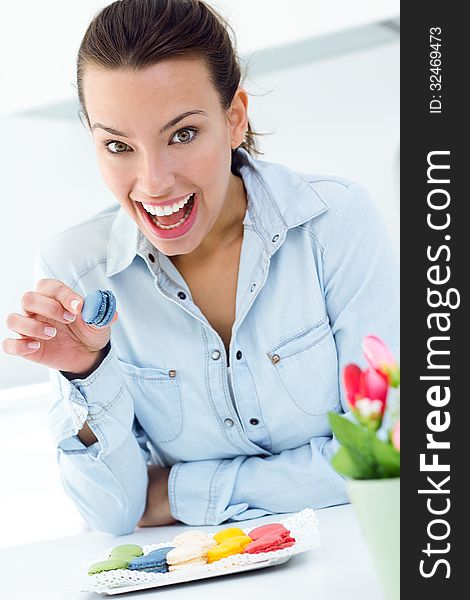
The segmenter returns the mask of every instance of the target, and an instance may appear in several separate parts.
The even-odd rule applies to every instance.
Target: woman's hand
[[[147,493],[147,501],[145,511],[141,519],[137,524],[141,527],[149,527],[165,525],[169,525],[176,522],[171,514],[168,496],[168,480],[170,469],[155,465],[150,465],[148,468],[148,475],[149,479]]]
[[[36,290],[24,293],[21,302],[24,314],[12,313],[7,316],[6,323],[8,328],[20,335],[19,339],[4,339],[3,348],[6,353],[22,357],[33,362],[55,369],[75,374],[77,376],[85,376],[93,371],[101,362],[104,356],[104,349],[110,338],[112,325],[118,317],[117,312],[109,326],[99,328],[85,323],[81,317],[83,298],[61,281],[54,279],[41,279],[37,284]]]

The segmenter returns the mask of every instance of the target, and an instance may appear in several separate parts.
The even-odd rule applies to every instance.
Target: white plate
[[[291,556],[276,559],[264,560],[257,563],[249,564],[241,566],[232,567],[228,567],[222,571],[207,573],[207,571],[197,573],[196,568],[191,569],[189,568],[184,571],[184,576],[179,577],[178,580],[168,581],[151,582],[116,588],[106,588],[101,590],[101,593],[109,595],[115,595],[132,591],[136,591],[163,586],[192,581],[231,574],[249,571],[282,564],[290,560]],[[200,567],[201,572],[205,567]]]
[[[256,554],[236,554],[207,565],[196,566],[166,573],[151,573],[134,571],[123,569],[104,572],[91,576],[82,576],[82,591],[114,595],[131,591],[136,591],[219,576],[249,571],[281,564],[287,562],[292,556],[320,546],[320,540],[317,520],[313,509],[305,509],[285,519],[272,521],[283,524],[297,541],[293,546],[275,551]],[[82,572],[86,573],[89,565],[100,560],[106,559],[109,555],[111,547],[98,556],[83,564]],[[171,541],[153,545],[149,545],[142,547],[145,553],[158,548],[171,545]],[[247,534],[254,526],[242,530]]]

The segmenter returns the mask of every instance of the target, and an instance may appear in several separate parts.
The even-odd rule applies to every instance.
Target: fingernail
[[[44,334],[48,336],[53,337],[57,334],[57,329],[53,327],[47,326],[45,327],[44,328]]]
[[[73,314],[67,311],[65,311],[63,315],[63,318],[67,321],[72,322],[76,319],[76,315]]]
[[[27,347],[31,349],[37,349],[40,347],[40,343],[37,341],[31,341],[27,343]]]
[[[71,301],[71,303],[70,304],[73,311],[76,311],[79,304],[80,304],[80,300],[74,299],[76,300]]]

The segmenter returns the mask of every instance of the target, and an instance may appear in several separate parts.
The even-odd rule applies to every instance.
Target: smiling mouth
[[[170,215],[161,216],[153,215],[144,209],[148,218],[160,229],[167,230],[177,229],[183,225],[189,217],[194,206],[195,198],[195,193],[193,193],[186,204],[178,211]]]

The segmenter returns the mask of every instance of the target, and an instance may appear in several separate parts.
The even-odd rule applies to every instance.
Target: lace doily
[[[285,519],[273,520],[272,522],[280,523],[290,530],[296,542],[293,546],[274,551],[255,554],[237,554],[219,560],[214,563],[186,568],[166,573],[153,573],[134,571],[123,569],[103,572],[90,576],[86,575],[89,565],[93,563],[107,558],[112,548],[108,548],[98,556],[84,562],[81,566],[82,579],[81,586],[82,591],[115,594],[162,586],[271,566],[285,562],[295,555],[320,546],[320,539],[317,519],[313,510],[307,508]],[[158,548],[171,545],[171,541],[162,543],[142,546],[145,554]],[[256,526],[242,529],[247,534]]]

